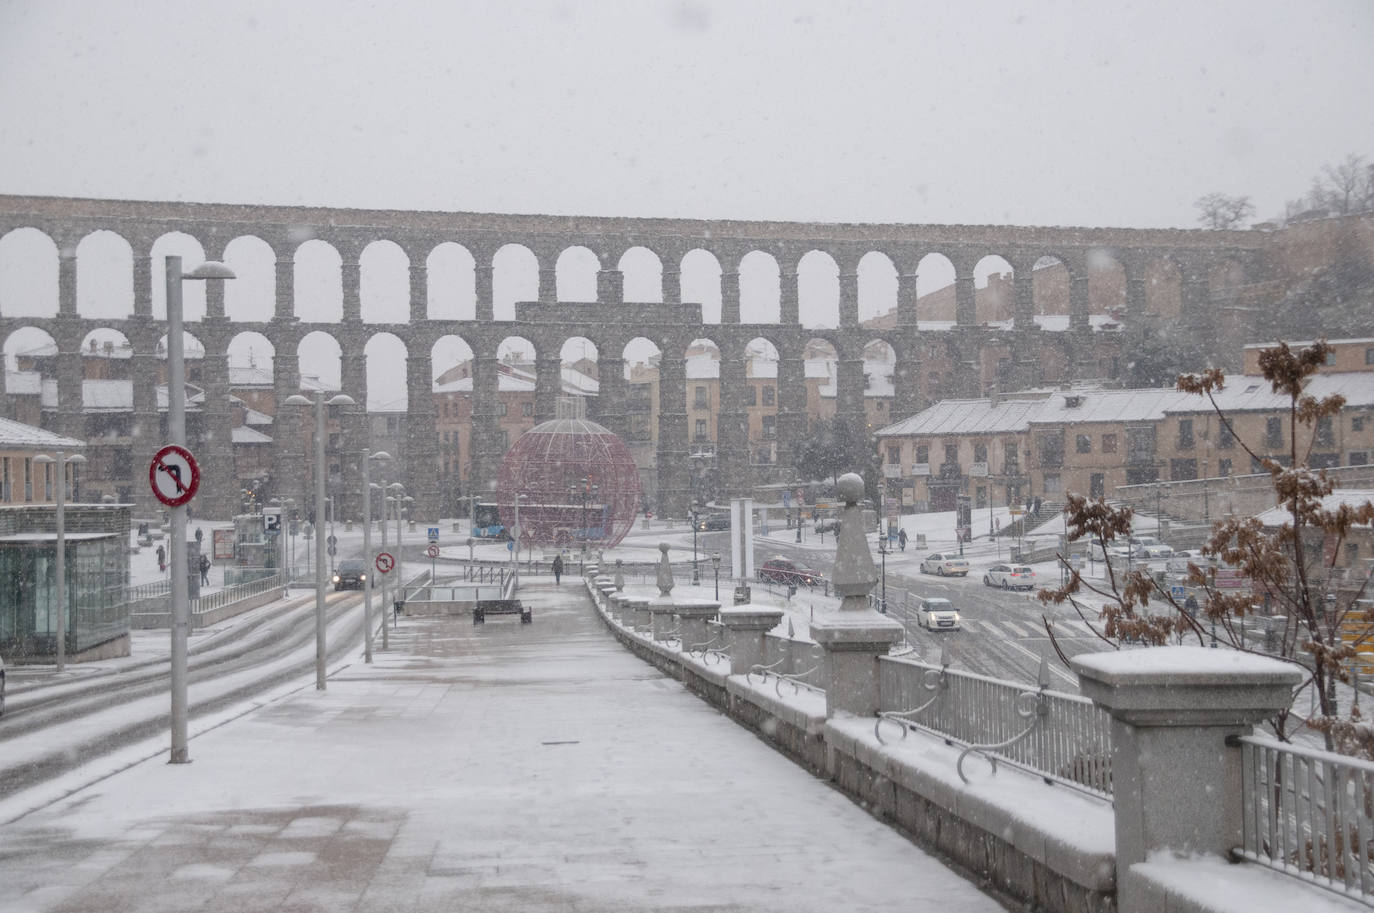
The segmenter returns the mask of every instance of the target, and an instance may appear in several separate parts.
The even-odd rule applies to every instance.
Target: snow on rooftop
[[[269,436],[247,426],[238,426],[231,429],[232,443],[237,444],[271,444],[273,439]]]
[[[1374,502],[1374,489],[1340,488],[1321,498],[1321,509],[1333,512],[1342,506],[1358,507],[1367,502]],[[1260,512],[1256,517],[1264,527],[1278,527],[1286,523],[1291,523],[1293,518],[1287,507],[1279,506]]]
[[[1043,399],[1005,399],[994,405],[989,399],[945,400],[928,407],[915,415],[876,431],[876,437],[919,435],[988,434],[1026,431],[1033,416],[1043,407]]]
[[[39,372],[31,371],[6,371],[4,391],[10,395],[40,395],[42,386],[42,377]]]
[[[15,449],[52,449],[79,450],[85,447],[85,443],[79,440],[59,435],[40,428],[8,419],[0,418],[0,447]]]
[[[1072,391],[1054,394],[1042,401],[1041,410],[1031,418],[1031,424],[1047,424],[1137,421],[1156,421],[1162,419],[1170,406],[1184,401],[1191,396],[1165,387],[1116,391]]]
[[[1233,375],[1227,377],[1223,389],[1215,395],[1216,405],[1226,412],[1266,411],[1286,410],[1290,404],[1287,395],[1273,392],[1271,383],[1259,375]],[[1320,399],[1338,393],[1346,398],[1347,407],[1363,407],[1374,406],[1374,372],[1316,373],[1309,378],[1305,393]],[[1189,395],[1167,410],[1168,414],[1213,412],[1212,404],[1205,396]]]

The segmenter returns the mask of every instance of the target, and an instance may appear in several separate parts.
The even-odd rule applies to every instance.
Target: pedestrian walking
[[[199,568],[201,576],[201,581],[203,585],[209,585],[209,574],[211,566],[211,561],[207,555],[201,554],[199,562]]]
[[[904,551],[908,540],[908,536],[905,530],[903,529],[899,531],[898,539],[900,550]]]
[[[561,554],[554,557],[551,567],[554,575],[556,585],[560,585],[561,581],[561,576],[564,566]]]
[[[163,546],[159,545],[156,550],[156,556],[160,572],[166,572],[166,553]]]

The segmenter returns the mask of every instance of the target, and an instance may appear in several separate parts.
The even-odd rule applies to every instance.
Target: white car
[[[1131,540],[1137,550],[1135,554],[1148,558],[1168,558],[1174,553],[1172,548],[1155,537],[1142,535],[1135,537]]]
[[[982,580],[985,586],[999,587],[1005,590],[1016,589],[1023,589],[1030,590],[1034,588],[1036,575],[1034,570],[1027,565],[998,564],[986,569]]]
[[[967,576],[971,567],[968,561],[955,555],[935,553],[924,558],[920,565],[920,572],[925,573],[936,574],[940,576]]]
[[[951,631],[960,629],[960,616],[947,599],[939,598],[926,598],[921,600],[917,612],[917,620],[919,626],[931,631]]]
[[[1190,562],[1204,569],[1208,566],[1207,560],[1203,555],[1201,551],[1196,549],[1186,549],[1174,552],[1168,559],[1166,566],[1167,572],[1171,574],[1184,575],[1188,574],[1188,566]]]

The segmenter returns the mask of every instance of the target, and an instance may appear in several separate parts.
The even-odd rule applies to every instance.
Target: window
[[[1058,494],[1062,492],[1062,485],[1061,476],[1057,473],[1048,473],[1043,476],[1043,490],[1045,494]]]
[[[773,440],[776,436],[776,417],[772,415],[766,415],[762,417],[762,434],[764,440]]]
[[[1334,366],[1336,361],[1336,354],[1333,350],[1327,353],[1324,364],[1327,366]]]
[[[1340,466],[1340,457],[1339,453],[1331,452],[1310,453],[1308,464],[1311,468],[1317,469],[1326,468],[1334,468]]]
[[[1044,433],[1038,436],[1040,466],[1047,468],[1057,468],[1063,465],[1064,445],[1064,438],[1063,431]]]
[[[988,448],[986,443],[974,443],[974,462],[986,463],[988,459]]]
[[[696,419],[695,424],[694,435],[695,439],[699,441],[708,440],[707,431],[707,421],[704,419]]]
[[[771,406],[775,404],[775,388],[770,385],[761,387],[762,404],[766,406]]]
[[[1232,461],[1230,458],[1220,459],[1218,465],[1218,476],[1225,477],[1232,475]]]
[[[44,501],[54,501],[54,477],[52,464],[43,464],[43,479]]]
[[[944,444],[944,462],[948,464],[958,464],[958,444]]]
[[[1153,464],[1155,456],[1155,430],[1153,426],[1148,427],[1128,428],[1126,432],[1127,458],[1127,463],[1146,463]],[[1146,481],[1154,480],[1151,472],[1151,478]]]
[[[1176,481],[1198,479],[1198,468],[1196,459],[1187,459],[1178,458],[1170,460],[1170,479]]]
[[[32,467],[32,461],[26,457],[24,461],[24,501],[29,502],[33,500]]]
[[[1116,453],[1118,445],[1118,438],[1116,434],[1103,434],[1101,440],[1101,451],[1104,453]]]
[[[498,401],[496,408],[496,415],[499,417],[505,417],[508,413],[508,404],[504,401]]]
[[[533,403],[529,402],[522,403],[522,417],[533,417]]]
[[[757,387],[752,384],[746,385],[746,396],[745,398],[747,406],[753,406],[757,405],[758,395]]]
[[[1090,497],[1095,498],[1101,498],[1105,497],[1105,477],[1103,473],[1093,473],[1090,477]]]
[[[1178,427],[1178,436],[1177,445],[1179,450],[1187,450],[1194,448],[1194,440],[1193,423],[1192,419],[1180,419]]]
[[[1364,429],[1364,416],[1353,416],[1351,420],[1351,428],[1353,432],[1362,432]]]
[[[927,464],[930,462],[929,457],[929,445],[919,445],[915,448],[916,454],[915,462],[919,464]]]
[[[0,502],[9,502],[12,496],[11,491],[10,462],[10,457],[4,457],[0,459]]]
[[[1374,347],[1370,347],[1365,349],[1365,365],[1374,365]]]
[[[694,402],[693,404],[695,408],[705,408],[708,406],[707,387],[698,385],[694,387]]]
[[[1315,443],[1319,446],[1331,446],[1334,440],[1333,423],[1331,416],[1322,416],[1317,419],[1315,430]]]
[[[1217,445],[1219,449],[1232,449],[1235,445],[1235,437],[1231,425],[1225,421],[1221,421],[1218,433]]]
[[[1019,473],[1019,451],[1017,443],[1013,441],[1005,441],[1003,445],[1004,459],[1004,472],[1011,474],[1015,474]]]
[[[1279,417],[1266,418],[1266,446],[1270,448],[1278,448],[1283,447],[1282,421]]]
[[[1076,452],[1080,454],[1088,454],[1092,452],[1092,440],[1091,435],[1083,434],[1078,434],[1076,437]]]
[[[1350,451],[1348,458],[1348,465],[1354,466],[1359,465],[1368,465],[1368,451]]]
[[[887,448],[887,455],[886,462],[890,464],[900,464],[900,447],[898,446],[889,445]]]

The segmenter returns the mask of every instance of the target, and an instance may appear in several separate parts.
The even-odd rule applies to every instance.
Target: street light
[[[365,663],[371,663],[373,650],[372,607],[372,595],[375,557],[372,552],[371,543],[371,495],[370,470],[371,462],[375,460],[381,465],[392,460],[390,454],[384,451],[372,452],[364,450],[362,460],[363,502],[363,562],[365,622],[364,633],[364,653]]]
[[[187,519],[187,504],[172,507],[169,535],[171,570],[172,623],[170,632],[171,648],[171,730],[170,763],[189,763],[188,734],[188,653],[189,609],[185,531]],[[183,275],[180,255],[167,255],[165,261],[167,322],[168,396],[168,430],[170,443],[184,447],[186,443],[185,408],[185,379],[182,280],[225,280],[235,278],[235,274],[221,262],[208,261]]]
[[[698,565],[698,553],[697,534],[699,522],[699,513],[695,505],[691,512],[693,543],[692,576],[692,585],[695,586],[699,585]]]
[[[42,453],[34,457],[33,462],[44,464],[56,464],[58,476],[55,495],[56,533],[56,601],[58,609],[56,623],[56,672],[64,671],[65,661],[66,617],[68,611],[65,574],[65,504],[66,468],[68,464],[76,465],[87,463],[86,457],[80,454],[65,456],[64,451],[58,450],[54,458]]]
[[[522,532],[519,517],[520,502],[528,499],[528,495],[524,493],[518,493],[514,500],[514,518],[511,555],[512,559],[512,578],[518,580],[520,540]]]
[[[323,390],[315,390],[313,400],[316,421],[315,436],[315,481],[314,510],[317,521],[324,516],[326,466],[325,461],[325,405],[355,406],[356,402],[347,394],[337,393],[326,402]],[[316,558],[316,606],[315,613],[316,635],[316,689],[322,691],[326,689],[326,643],[325,620],[326,579],[325,568],[325,542],[323,537],[315,536]],[[284,401],[285,405],[307,406],[312,405],[312,399],[295,393]]]
[[[388,501],[386,494],[387,483],[384,475],[381,484],[371,483],[368,488],[379,491],[382,495],[382,516],[380,524],[381,534],[380,550],[385,551],[387,547],[387,537]],[[383,650],[389,649],[389,629],[385,622],[387,581],[383,576],[382,581],[382,610],[383,624],[381,625]],[[377,571],[375,559],[371,555],[368,560],[373,560],[373,566],[365,569],[365,574]],[[369,490],[368,497],[369,502],[372,495]]]
[[[711,560],[713,565],[715,589],[715,599],[719,601],[719,570],[721,559],[719,552],[711,554]]]
[[[879,551],[881,558],[881,575],[880,612],[886,614],[887,610],[886,593],[886,556],[888,552],[885,538],[879,537]]]
[[[393,482],[387,487],[396,494],[387,499],[395,505],[396,530],[396,544],[395,569],[397,576],[395,592],[397,596],[393,600],[392,614],[393,622],[395,621],[394,603],[403,600],[404,594],[403,587],[402,540],[402,513],[403,505],[414,503],[414,498],[405,495],[404,485],[399,482]],[[385,629],[386,606],[383,607],[384,631]]]

